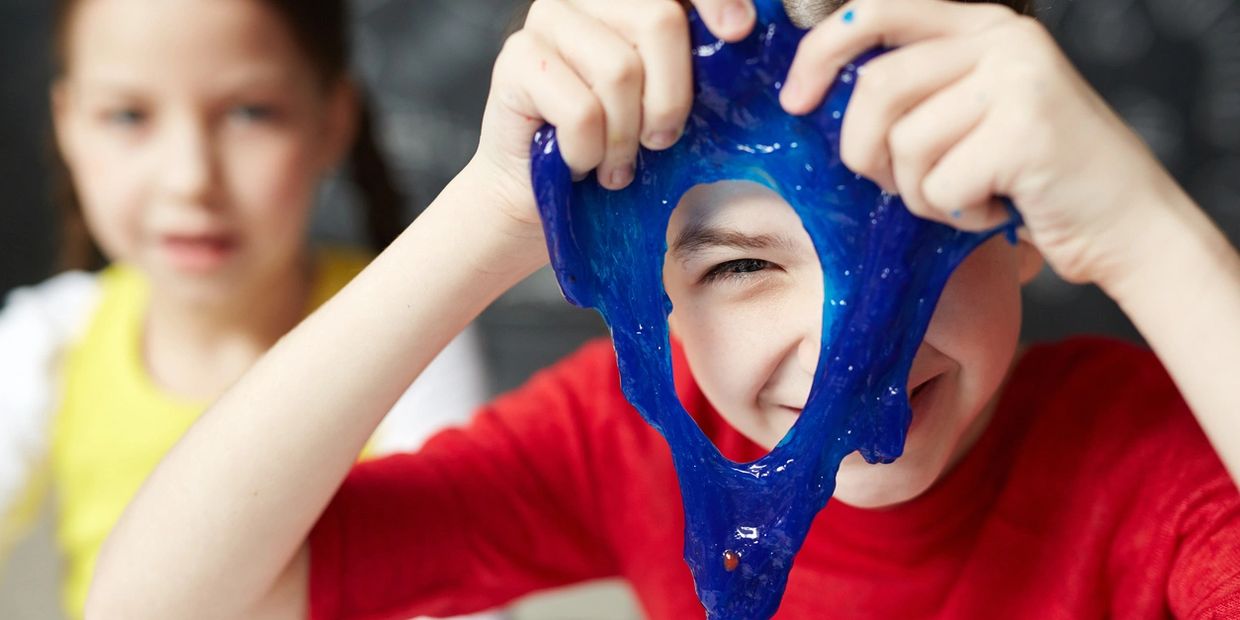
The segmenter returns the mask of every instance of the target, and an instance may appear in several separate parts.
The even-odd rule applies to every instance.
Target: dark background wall
[[[1166,165],[1235,240],[1240,242],[1240,3],[1235,0],[1056,0],[1043,3],[1040,14],[1083,73],[1140,133]],[[412,196],[409,217],[430,200],[474,151],[491,65],[520,0],[354,0],[357,66],[375,97],[386,147]],[[17,285],[34,283],[54,272],[54,225],[46,171],[49,1],[45,0],[4,0],[0,17],[0,171],[0,293]],[[604,333],[595,315],[569,308],[560,298],[552,278],[543,272],[502,299],[481,318],[496,390],[511,387],[542,363],[557,358],[586,337]],[[1048,339],[1085,331],[1137,337],[1119,311],[1095,288],[1066,285],[1047,271],[1027,288],[1025,334],[1028,339]],[[314,226],[317,237],[353,239],[357,225],[348,186],[329,182]]]

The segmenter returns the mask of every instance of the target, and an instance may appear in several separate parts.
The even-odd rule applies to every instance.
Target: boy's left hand
[[[864,65],[844,120],[841,157],[847,166],[901,197],[913,213],[963,229],[978,230],[1000,225],[1008,216],[996,196],[1010,197],[1022,213],[1032,239],[1052,267],[1068,281],[1106,284],[1127,277],[1136,264],[1133,247],[1149,236],[1150,209],[1167,209],[1184,202],[1182,192],[1145,146],[1078,73],[1039,22],[997,4],[973,4],[940,0],[857,0],[843,6],[804,37],[782,90],[781,103],[792,114],[807,114],[819,104],[840,67],[875,45],[898,48]]]

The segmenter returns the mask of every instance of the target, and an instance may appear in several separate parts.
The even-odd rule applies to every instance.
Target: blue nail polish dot
[[[804,116],[791,116],[780,107],[777,81],[784,78],[804,32],[789,23],[780,0],[756,0],[758,25],[747,39],[726,45],[710,34],[696,14],[690,16],[696,97],[682,138],[666,151],[640,150],[634,182],[618,192],[604,189],[593,174],[575,183],[561,157],[554,127],[540,129],[531,146],[531,175],[552,264],[565,297],[575,305],[597,309],[611,330],[623,393],[639,414],[667,440],[677,473],[685,514],[684,557],[709,620],[758,620],[771,617],[778,608],[793,562],[814,518],[834,493],[837,467],[845,456],[857,451],[871,463],[889,463],[901,455],[911,416],[906,388],[911,364],[948,276],[971,251],[997,232],[1016,229],[1018,218],[994,230],[973,234],[912,216],[900,200],[844,166],[838,157],[842,115],[854,88],[856,68],[882,51],[872,50],[844,68],[818,109]],[[683,407],[673,384],[667,317],[672,308],[662,284],[667,224],[682,195],[694,186],[724,180],[747,180],[775,190],[797,212],[817,251],[825,282],[820,352],[808,401],[792,429],[769,454],[749,464],[724,458]],[[773,148],[795,142],[798,148]]]
[[[843,13],[842,17],[842,21],[847,24],[853,22],[855,18],[855,14],[853,9],[848,9]]]

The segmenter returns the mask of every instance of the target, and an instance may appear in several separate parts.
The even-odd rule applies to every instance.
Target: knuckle
[[[500,54],[500,58],[510,58],[513,56],[523,55],[532,52],[537,46],[534,36],[527,30],[523,29],[515,32],[508,36],[503,43]]]
[[[892,71],[889,63],[881,63],[876,60],[861,67],[856,84],[855,94],[869,99],[889,90],[892,83]]]
[[[891,152],[893,161],[912,164],[918,163],[922,160],[923,143],[918,130],[907,122],[898,122],[892,129],[888,136],[888,145]]]
[[[856,8],[858,12],[864,12],[866,19],[865,21],[871,24],[878,22],[882,23],[892,18],[894,14],[908,10],[909,3],[908,0],[902,0],[898,2],[886,1],[862,0],[857,0],[852,4]]]
[[[548,12],[557,7],[552,6],[557,0],[538,0],[540,1],[531,2],[527,11],[525,25],[530,26],[543,23],[547,20]]]
[[[922,179],[919,189],[927,211],[940,211],[944,213],[950,210],[956,201],[950,194],[945,183],[941,181],[943,175],[936,171]]]
[[[862,143],[854,136],[851,140],[846,139],[842,142],[840,154],[841,160],[847,168],[854,172],[870,177],[876,176],[883,171],[884,159],[878,150],[871,145]]]
[[[678,33],[685,30],[688,26],[687,14],[676,2],[658,2],[650,7],[644,15],[645,21],[645,31],[659,33]]]
[[[635,51],[630,49],[621,53],[608,55],[606,59],[601,62],[599,69],[599,79],[602,84],[613,87],[625,87],[634,86],[641,83],[643,75],[643,70],[641,62]]]
[[[582,104],[579,109],[573,116],[571,121],[576,128],[583,131],[600,127],[602,124],[605,116],[603,106],[595,99],[590,99]]]
[[[831,28],[818,27],[809,31],[802,39],[793,58],[818,58],[830,48],[831,42]]]
[[[577,105],[572,106],[569,115],[561,122],[562,128],[572,133],[582,136],[588,136],[602,126],[604,115],[603,108],[597,100],[591,97],[582,101]]]
[[[1020,36],[1032,40],[1043,42],[1047,40],[1050,35],[1046,28],[1035,18],[1031,16],[1021,15],[1016,15],[1014,19],[1010,20],[1010,27]]]
[[[997,23],[1016,18],[1019,14],[1012,8],[1003,4],[987,2],[974,5],[971,9],[984,21],[991,23]]]

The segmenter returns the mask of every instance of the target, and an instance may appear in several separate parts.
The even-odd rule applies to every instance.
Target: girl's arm
[[[1009,216],[994,196],[1009,196],[1021,211],[1031,239],[1057,273],[1070,282],[1094,282],[1118,302],[1163,361],[1235,481],[1240,482],[1240,257],[1224,236],[1063,56],[1051,36],[1037,22],[998,5],[925,0],[856,0],[845,5],[804,38],[780,96],[785,109],[796,114],[813,110],[841,65],[877,44],[899,48],[865,65],[844,122],[841,157],[849,167],[901,196],[913,213],[963,229],[980,230],[1001,224]]]
[[[102,550],[88,602],[88,616],[100,618],[299,617],[305,614],[308,564],[304,541],[382,417],[439,350],[499,294],[546,262],[546,251],[529,178],[529,150],[533,134],[545,122],[556,124],[563,157],[576,175],[595,169],[610,188],[629,184],[638,145],[664,149],[676,141],[687,117],[692,95],[687,20],[682,8],[670,0],[541,0],[533,4],[525,29],[509,38],[496,64],[478,151],[469,165],[397,240],[341,292],[280,341],[174,447],[131,504]],[[752,28],[753,8],[736,0],[696,0],[710,26],[733,41]],[[740,6],[740,13],[724,10],[726,4]]]

